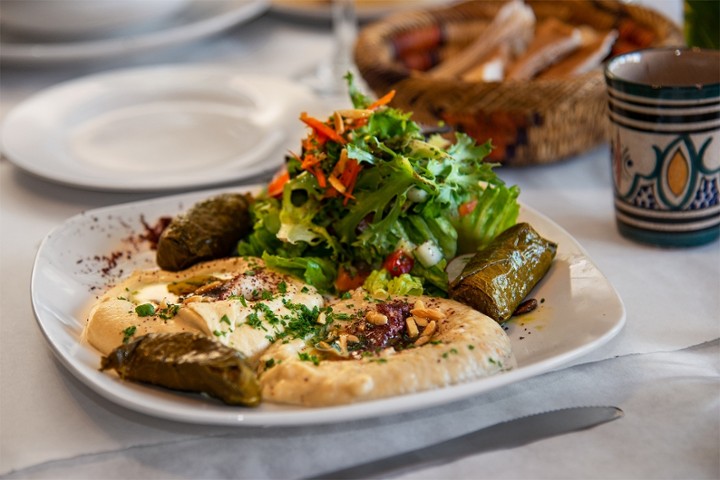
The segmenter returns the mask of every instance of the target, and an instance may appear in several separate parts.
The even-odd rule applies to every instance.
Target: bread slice
[[[537,74],[581,46],[582,38],[580,29],[555,18],[548,18],[538,25],[534,37],[526,51],[521,55],[509,66],[506,78],[508,80],[527,80],[532,78]]]
[[[519,0],[514,0],[509,2],[500,9],[486,31],[472,43],[458,54],[440,63],[427,74],[432,78],[445,78],[449,79],[461,77],[464,73],[482,63],[483,59],[488,57],[498,46],[506,43],[510,44],[517,43],[519,39],[528,42],[532,35],[535,22],[535,16],[532,9]]]
[[[614,44],[618,36],[618,32],[614,30],[603,32],[599,32],[589,27],[581,27],[583,40],[581,47],[563,59],[548,68],[539,74],[537,78],[544,79],[560,79],[575,75],[584,74],[600,66],[605,58],[611,53]]]

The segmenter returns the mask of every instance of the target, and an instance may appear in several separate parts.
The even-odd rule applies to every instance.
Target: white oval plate
[[[0,60],[6,63],[33,65],[40,65],[97,60],[104,60],[115,57],[140,53],[179,45],[214,35],[258,16],[269,8],[269,0],[195,0],[186,9],[158,24],[152,24],[138,31],[119,32],[109,37],[70,41],[32,41],[3,32],[0,35]]]
[[[216,185],[246,179],[276,169],[282,163],[285,151],[298,149],[300,145],[287,143],[302,137],[304,127],[297,117],[297,112],[318,106],[316,98],[308,88],[279,77],[239,74],[228,66],[163,66],[120,70],[90,76],[57,85],[26,100],[7,114],[0,137],[3,153],[18,167],[49,180],[84,188],[118,191],[155,191]]]
[[[617,334],[626,322],[624,306],[616,291],[574,239],[564,230],[546,217],[526,206],[521,208],[521,219],[530,222],[539,233],[559,244],[558,254],[550,271],[530,295],[541,303],[537,310],[506,323],[518,365],[517,369],[494,376],[437,390],[332,408],[305,408],[265,403],[257,408],[232,407],[202,396],[186,394],[120,380],[117,376],[98,371],[101,355],[94,349],[79,339],[90,307],[110,282],[115,282],[136,268],[154,268],[154,254],[145,244],[137,242],[138,235],[144,233],[143,220],[152,224],[161,216],[173,215],[190,207],[194,202],[220,192],[216,190],[167,197],[89,211],[71,218],[48,235],[38,251],[31,279],[32,304],[39,326],[57,357],[79,379],[101,395],[118,404],[152,416],[186,422],[206,424],[270,426],[332,423],[405,412],[453,402],[555,369],[601,346]]]

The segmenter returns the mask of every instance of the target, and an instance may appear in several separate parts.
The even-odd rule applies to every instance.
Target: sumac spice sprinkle
[[[125,254],[119,251],[115,251],[108,255],[98,256],[100,255],[94,256],[94,261],[101,262],[105,265],[100,269],[100,273],[104,276],[109,275],[112,270],[117,266],[117,261]]]

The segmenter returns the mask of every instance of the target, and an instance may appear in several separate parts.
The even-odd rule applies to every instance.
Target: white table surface
[[[521,200],[550,217],[573,235],[617,289],[627,308],[627,326],[613,341],[564,368],[446,406],[382,418],[329,425],[285,428],[237,428],[190,425],[148,417],[112,404],[81,384],[55,360],[36,324],[30,304],[30,276],[35,254],[44,236],[67,218],[88,209],[157,196],[85,191],[57,185],[24,173],[5,159],[0,160],[0,470],[2,478],[298,478],[430,444],[483,426],[538,411],[575,405],[610,404],[624,409],[625,417],[609,424],[512,449],[476,455],[448,464],[411,473],[407,478],[720,478],[720,243],[695,248],[665,250],[633,243],[619,236],[614,226],[607,145],[585,154],[553,165],[499,171],[505,181],[521,186]],[[32,94],[57,82],[112,68],[163,63],[222,63],[236,66],[239,72],[271,74],[294,78],[309,71],[331,51],[327,25],[294,22],[268,14],[218,37],[184,47],[111,62],[26,69],[3,64],[0,80],[0,120],[14,106]],[[656,4],[673,19],[680,19],[679,4],[673,0]]]

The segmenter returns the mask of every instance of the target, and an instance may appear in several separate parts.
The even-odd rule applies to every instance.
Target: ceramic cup
[[[608,106],[616,220],[620,234],[633,240],[668,247],[693,246],[710,242],[720,237],[720,202],[718,193],[720,185],[720,50],[657,48],[632,52],[612,58],[605,67],[605,78],[608,89]]]

